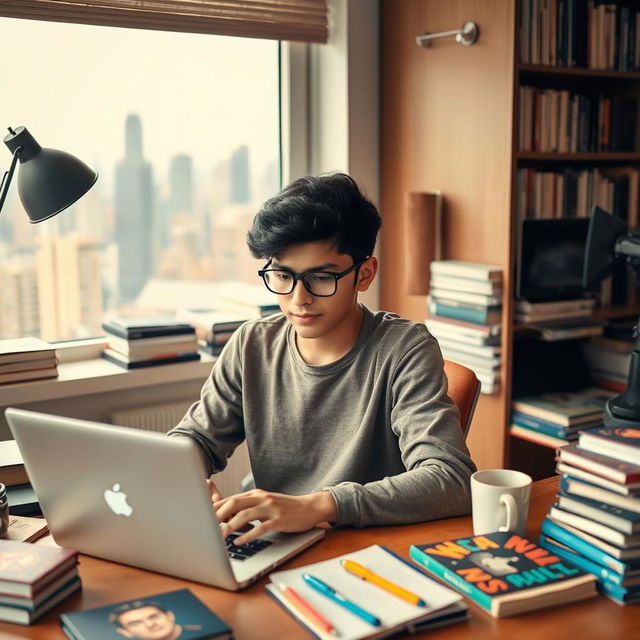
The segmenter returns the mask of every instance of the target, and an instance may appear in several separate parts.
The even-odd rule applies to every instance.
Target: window
[[[280,187],[278,41],[81,25],[2,18],[0,22],[0,49],[5,60],[12,60],[2,71],[2,126],[26,126],[41,145],[71,152],[100,173],[99,181],[81,200],[58,216],[37,225],[29,225],[13,182],[0,217],[0,339],[35,334],[51,341],[98,335],[104,314],[172,311],[179,307],[211,305],[216,285],[233,280],[259,285],[256,272],[260,263],[250,257],[243,238],[258,205]],[[0,150],[0,158],[8,168],[11,155]],[[23,47],[23,42],[38,42],[38,47]]]

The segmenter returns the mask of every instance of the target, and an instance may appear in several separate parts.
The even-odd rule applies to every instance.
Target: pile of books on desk
[[[577,443],[558,449],[557,471],[562,474],[557,501],[551,508],[542,526],[541,545],[596,576],[599,590],[619,604],[640,602],[640,430],[625,427],[610,429],[603,428],[581,433]]]
[[[5,384],[22,381],[36,380],[57,377],[58,373],[57,366],[58,362],[54,348],[50,343],[35,337],[0,340],[0,384]]]
[[[211,355],[218,355],[236,330],[247,321],[248,317],[241,317],[236,313],[209,308],[200,309],[181,309],[176,312],[176,319],[189,323],[194,327],[200,350]]]
[[[199,347],[194,326],[168,317],[166,318],[113,318],[102,325],[108,341],[108,347],[102,351],[102,357],[124,368],[129,369],[182,362],[200,359]]]
[[[517,398],[512,403],[512,409],[510,433],[520,438],[553,448],[558,447],[576,440],[581,430],[598,428],[602,426],[605,404],[612,394],[608,391],[599,388],[591,387],[577,392],[553,392]]]
[[[532,302],[525,300],[517,300],[515,304],[515,320],[538,332],[543,340],[552,341],[601,335],[603,331],[603,323],[592,318],[595,302],[593,298],[572,299],[543,302]]]
[[[501,354],[502,272],[499,266],[452,260],[432,261],[429,269],[431,273],[428,303],[429,317],[426,322],[428,329],[437,339],[444,358],[461,364],[474,371],[481,384],[481,393],[495,393],[499,387]]]
[[[81,587],[81,582],[77,568],[77,552],[72,550],[46,544],[34,544],[9,540],[0,540],[0,556],[2,560],[0,567],[0,620],[23,625],[29,625],[65,599]]]

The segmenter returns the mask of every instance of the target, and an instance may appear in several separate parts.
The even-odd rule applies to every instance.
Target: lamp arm
[[[0,213],[1,211],[6,198],[8,191],[15,169],[22,147],[17,147],[14,153],[11,164],[9,170],[5,172],[1,183],[0,184]]]

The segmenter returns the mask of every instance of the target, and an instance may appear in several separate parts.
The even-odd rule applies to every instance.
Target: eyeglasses
[[[330,297],[336,293],[338,280],[355,270],[369,258],[367,257],[341,272],[337,273],[326,271],[307,271],[299,274],[287,269],[269,269],[270,261],[257,273],[263,280],[268,290],[278,295],[287,295],[292,293],[298,281],[301,280],[306,290],[311,294],[318,297]]]

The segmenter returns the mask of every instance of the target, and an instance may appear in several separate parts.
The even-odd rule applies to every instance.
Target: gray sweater
[[[475,468],[463,440],[458,411],[447,395],[447,384],[439,347],[424,325],[405,320],[391,313],[373,313],[365,308],[361,330],[355,345],[346,355],[329,365],[308,366],[296,351],[294,330],[282,314],[248,322],[236,331],[216,362],[203,387],[200,401],[193,404],[179,424],[169,434],[192,437],[200,446],[210,474],[222,470],[236,447],[246,438],[256,487],[293,496],[329,489],[335,499],[338,514],[336,524],[359,526],[416,522],[464,514],[470,511],[469,477]]]

